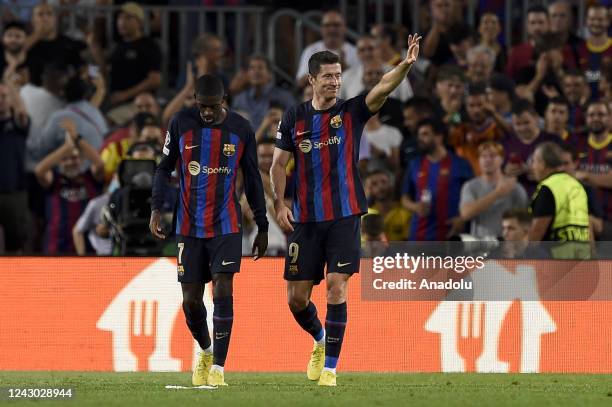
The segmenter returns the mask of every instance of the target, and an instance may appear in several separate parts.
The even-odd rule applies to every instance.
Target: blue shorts
[[[353,274],[359,272],[361,243],[360,230],[360,216],[352,216],[330,221],[293,224],[294,230],[288,237],[288,247],[285,264],[284,279],[291,281],[312,281],[318,285],[325,277],[324,269],[327,265],[327,273],[334,273]]]
[[[177,235],[177,243],[178,247],[177,258],[177,263],[178,281],[182,283],[200,282],[206,283],[212,280],[212,275],[216,273],[239,273],[242,251],[242,233],[233,233],[210,238],[199,238],[187,236]]]

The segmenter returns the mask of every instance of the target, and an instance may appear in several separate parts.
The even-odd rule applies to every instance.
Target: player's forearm
[[[161,210],[163,204],[164,196],[164,192],[169,184],[171,172],[164,168],[160,165],[157,169],[154,176],[152,192],[151,207],[152,210]]]
[[[284,197],[286,186],[286,169],[277,163],[273,163],[270,170],[270,178],[272,186],[274,197],[274,206],[276,210],[284,204]]]
[[[386,97],[397,88],[406,77],[409,72],[412,65],[403,61],[395,67],[390,71],[383,75],[378,85],[381,91],[384,95]]]
[[[86,249],[85,238],[83,234],[78,231],[75,226],[72,232],[73,236],[73,241],[76,252],[79,256],[81,256],[85,255]]]

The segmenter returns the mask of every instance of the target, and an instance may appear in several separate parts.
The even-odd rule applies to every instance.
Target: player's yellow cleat
[[[314,381],[319,379],[321,375],[322,370],[324,366],[325,358],[325,346],[315,343],[310,358],[307,369],[307,375],[308,379]]]
[[[209,384],[207,383],[209,372],[213,362],[213,353],[207,353],[202,351],[198,355],[198,361],[192,375],[192,384],[195,386],[199,386]]]
[[[333,372],[328,370],[323,370],[320,377],[318,383],[319,386],[332,386],[330,387],[336,386],[336,379],[337,375]]]
[[[226,382],[225,384],[224,377],[224,372],[221,370],[217,368],[211,368],[208,377],[208,385],[211,386],[228,386]]]

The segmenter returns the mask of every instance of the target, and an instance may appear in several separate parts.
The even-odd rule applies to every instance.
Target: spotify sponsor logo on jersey
[[[195,176],[201,173],[209,175],[220,174],[227,175],[231,173],[232,169],[228,167],[213,167],[203,166],[202,168],[198,161],[190,161],[188,164],[188,170],[191,175]]]
[[[341,139],[339,136],[335,136],[323,142],[312,141],[308,139],[303,140],[299,143],[299,147],[302,152],[305,153],[311,152],[312,148],[319,149],[331,145],[336,145],[340,144]]]

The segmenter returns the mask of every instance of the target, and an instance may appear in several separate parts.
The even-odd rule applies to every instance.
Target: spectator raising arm
[[[185,100],[194,92],[194,78],[191,61],[188,60],[186,70],[186,81],[184,86],[168,104],[165,108],[162,115],[162,122],[164,126],[167,126],[172,116],[183,108]]]

